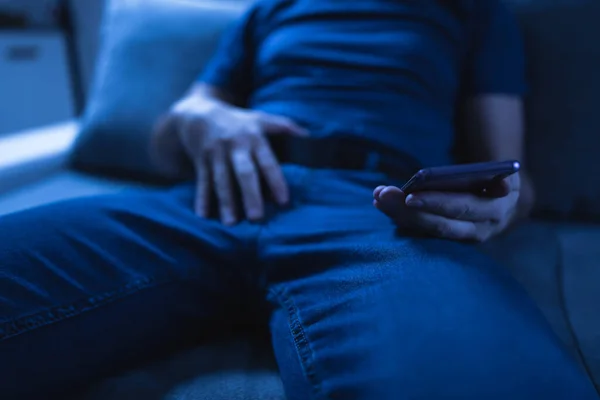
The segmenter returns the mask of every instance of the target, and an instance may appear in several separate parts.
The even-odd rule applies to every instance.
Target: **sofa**
[[[481,248],[506,266],[536,302],[551,326],[600,390],[600,158],[597,153],[600,146],[600,53],[600,3],[596,0],[504,0],[517,16],[524,33],[531,87],[527,98],[527,155],[525,163],[534,180],[538,194],[536,209],[531,219]],[[102,38],[94,80],[84,113],[79,119],[0,137],[0,215],[14,212],[67,198],[112,193],[136,187],[168,185],[172,182],[160,176],[151,163],[146,152],[150,130],[156,118],[176,99],[183,94],[213,52],[222,31],[238,17],[249,2],[240,0],[107,0],[102,25]],[[204,399],[285,399],[283,389],[267,339],[235,336],[188,349],[135,370],[102,379],[76,398],[82,399]]]

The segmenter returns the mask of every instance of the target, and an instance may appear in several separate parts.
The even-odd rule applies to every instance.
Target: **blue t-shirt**
[[[404,154],[426,167],[451,163],[457,101],[464,96],[491,93],[519,95],[525,91],[524,55],[519,31],[512,15],[496,0],[258,0],[225,36],[215,56],[205,70],[200,80],[228,92],[246,107],[289,117],[308,129],[312,136],[359,136],[396,150],[399,157]]]

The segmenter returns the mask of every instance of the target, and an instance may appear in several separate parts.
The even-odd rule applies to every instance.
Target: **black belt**
[[[295,164],[317,169],[335,169],[365,171],[381,172],[394,179],[406,180],[421,168],[420,164],[413,158],[400,152],[370,141],[356,137],[299,138],[295,137],[272,136],[270,139],[273,149],[281,163]]]

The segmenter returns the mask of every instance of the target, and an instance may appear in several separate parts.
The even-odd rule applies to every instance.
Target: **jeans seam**
[[[34,314],[23,316],[0,324],[0,341],[61,321],[65,319],[71,318],[93,310],[119,299],[143,289],[160,285],[168,282],[168,280],[162,281],[157,281],[152,278],[144,278],[123,285],[113,290],[104,292],[100,294],[76,301],[67,305],[62,305],[49,308]]]
[[[285,307],[287,311],[289,320],[289,327],[294,343],[298,355],[303,369],[308,381],[311,386],[316,398],[324,398],[322,391],[322,386],[316,372],[314,353],[310,346],[308,339],[301,322],[297,307],[291,297],[288,295],[286,289],[273,290],[273,293],[279,301],[279,303]]]

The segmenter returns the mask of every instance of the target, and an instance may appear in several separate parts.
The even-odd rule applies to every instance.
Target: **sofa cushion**
[[[175,355],[169,359],[103,381],[93,387],[77,400],[119,400],[142,399],[169,400],[285,400],[283,385],[279,375],[272,350],[265,347],[263,341],[235,338],[221,342],[197,347]]]
[[[245,8],[245,1],[221,0],[107,0],[102,30],[102,44],[92,90],[82,122],[82,131],[76,145],[72,160],[75,168],[108,173],[122,177],[145,178],[156,178],[157,174],[150,161],[147,150],[149,134],[156,119],[178,98],[183,95],[213,53],[221,33]]]
[[[567,347],[571,354],[580,364],[600,392],[600,301],[600,224],[591,224],[529,222],[521,225],[490,242],[483,244],[482,249],[507,268],[520,284],[524,287],[543,313],[557,335]]]
[[[530,84],[531,91],[527,103],[527,162],[538,191],[538,214],[552,217],[600,220],[600,73],[600,48],[598,44],[600,37],[600,0],[505,0],[515,11],[522,25],[528,57]]]
[[[557,335],[567,347],[572,355],[583,364],[576,338],[572,329],[564,303],[562,280],[558,278],[563,274],[563,261],[560,242],[555,230],[546,223],[530,221],[522,224],[481,246],[482,250],[508,269],[513,276],[525,289],[538,306]]]
[[[560,243],[562,269],[559,278],[566,311],[585,365],[600,392],[600,245],[600,225],[584,224],[556,224],[554,228]]]

